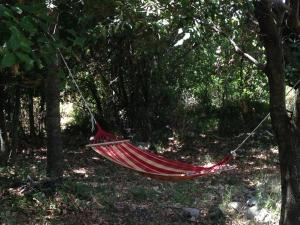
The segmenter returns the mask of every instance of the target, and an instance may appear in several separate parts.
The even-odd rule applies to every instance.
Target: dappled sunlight
[[[63,102],[60,104],[61,120],[61,128],[64,129],[74,120],[73,116],[74,112],[74,104],[71,102]]]
[[[37,162],[40,162],[45,160],[48,158],[45,156],[37,155],[36,154],[35,159],[39,161]]]
[[[102,160],[98,157],[92,157],[92,159],[96,161],[99,161]]]
[[[94,171],[92,169],[88,168],[80,168],[76,169],[73,169],[72,172],[78,175],[81,175],[87,178],[88,177],[92,174],[94,174]]]

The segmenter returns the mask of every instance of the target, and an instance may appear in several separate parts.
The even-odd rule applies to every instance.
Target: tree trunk
[[[102,119],[103,115],[103,111],[101,102],[100,98],[98,94],[97,88],[93,80],[89,80],[88,83],[88,85],[90,89],[92,96],[95,101],[97,109],[98,114]]]
[[[279,154],[281,178],[281,185],[282,199],[280,225],[295,225],[300,224],[300,144],[297,138],[297,133],[299,128],[296,123],[291,122],[291,118],[289,118],[286,110],[285,95],[284,66],[282,40],[280,26],[274,20],[275,16],[271,8],[272,6],[272,1],[265,0],[255,1],[255,11],[256,17],[259,23],[260,31],[263,43],[265,47],[265,51],[267,62],[265,72],[268,77],[270,92],[270,109],[272,125],[279,148]]]
[[[45,87],[46,107],[46,120],[47,142],[47,176],[54,179],[62,177],[63,173],[63,164],[62,141],[61,137],[60,116],[60,93],[59,86],[60,82],[59,73],[59,64],[58,55],[55,55],[55,62],[51,65],[49,65],[48,73],[46,79]]]
[[[28,97],[28,108],[29,122],[30,137],[35,137],[35,133],[34,116],[34,112],[33,95],[33,90],[29,90]]]
[[[4,106],[3,101],[0,101],[0,139],[0,165],[2,165],[6,164],[9,150],[7,141],[7,137],[6,120],[4,110]],[[0,89],[0,99],[4,99],[4,91],[1,86]]]
[[[43,79],[43,83],[42,85],[43,89],[41,90],[41,94],[39,106],[39,114],[37,120],[38,118],[38,135],[41,140],[45,137],[45,123],[46,125],[45,118],[45,106],[46,102],[45,91],[45,79]]]
[[[297,90],[296,95],[295,110],[295,123],[297,128],[300,129],[300,88],[299,84]],[[299,135],[298,137],[300,138],[299,130],[297,130]]]
[[[15,88],[15,93],[14,104],[12,120],[11,128],[10,132],[11,142],[11,150],[13,154],[17,153],[17,149],[19,144],[19,127],[20,111],[20,107],[21,101],[20,103],[21,93],[20,87],[18,84]],[[19,85],[19,82],[18,83]]]

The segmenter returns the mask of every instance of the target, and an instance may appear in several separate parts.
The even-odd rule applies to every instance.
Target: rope
[[[84,104],[90,115],[91,120],[92,130],[92,132],[95,128],[94,124],[96,124],[97,123],[95,118],[90,108],[81,91],[75,79],[73,74],[66,61],[60,49],[59,48],[57,49],[67,69],[71,78],[72,78],[73,83],[74,83],[76,88],[78,91],[81,98],[84,103]]]
[[[88,111],[90,115],[90,118],[92,130],[93,132],[95,129],[95,125],[97,122],[88,103],[84,97],[81,90],[80,89],[78,83],[77,83],[73,74],[67,62],[66,61],[64,56],[61,51],[59,47],[57,47],[57,50],[62,60],[68,71],[70,78],[71,76],[72,82],[73,82],[75,86],[78,91],[82,101],[83,101],[84,105]],[[49,36],[55,41],[56,41],[52,34],[48,33]]]
[[[250,137],[254,135],[254,134],[261,125],[269,118],[270,114],[269,112],[260,122],[246,137],[235,149],[230,152],[233,156],[234,157],[238,156],[237,155],[237,152],[245,143]],[[287,97],[295,87],[299,84],[300,84],[300,78],[286,94],[285,97]]]
[[[270,115],[270,113],[268,113],[255,128],[249,133],[248,134],[244,140],[233,150],[230,153],[235,157],[237,154],[236,153],[245,143],[250,137],[254,135],[254,134],[257,130],[264,122],[265,121],[267,120]]]

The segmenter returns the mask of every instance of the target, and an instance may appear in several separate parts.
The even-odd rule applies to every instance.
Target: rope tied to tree
[[[269,112],[260,122],[246,137],[235,149],[230,152],[234,158],[235,157],[237,156],[237,151],[241,149],[241,148],[250,137],[253,136],[260,126],[269,118],[270,114]],[[300,78],[291,88],[286,94],[285,97],[286,97],[290,94],[292,90],[296,88],[300,83]]]
[[[84,104],[90,115],[90,118],[92,130],[93,132],[95,129],[95,124],[97,124],[97,122],[94,115],[91,110],[88,103],[85,99],[82,92],[79,87],[79,86],[76,81],[74,76],[65,59],[60,49],[58,47],[57,49],[61,57],[63,62],[65,65],[72,80]]]
[[[79,87],[78,83],[76,82],[75,77],[70,68],[67,62],[66,61],[64,56],[61,51],[59,47],[57,47],[57,50],[62,60],[68,71],[70,78],[71,76],[72,81],[77,89],[81,99],[83,101],[84,105],[88,112],[90,116],[91,128],[92,132],[93,131],[95,130],[95,126],[97,123],[97,122],[93,113],[92,112],[91,108],[90,108],[88,103],[84,97],[82,92],[80,88]],[[54,40],[52,41],[56,41],[56,40],[52,34],[48,33],[47,34]]]

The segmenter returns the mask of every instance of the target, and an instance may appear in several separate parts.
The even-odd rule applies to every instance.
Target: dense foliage
[[[2,107],[6,123],[2,129],[12,136],[12,130],[19,130],[26,132],[37,133],[37,123],[40,127],[38,133],[43,134],[41,114],[44,110],[43,89],[44,77],[56,49],[60,48],[68,62],[82,91],[100,122],[108,129],[112,129],[124,135],[134,134],[137,139],[142,140],[154,139],[160,141],[174,133],[181,135],[219,129],[221,135],[235,134],[250,130],[266,111],[267,93],[266,78],[257,71],[255,67],[236,54],[230,42],[229,37],[242,44],[242,49],[261,57],[257,50],[262,48],[252,39],[256,34],[247,5],[231,2],[221,4],[217,1],[212,3],[182,1],[178,2],[152,1],[105,1],[97,2],[91,1],[79,2],[61,1],[57,3],[50,1],[46,4],[11,4],[1,4],[1,40],[2,96],[8,96]],[[74,102],[77,109],[77,121],[81,120],[84,126],[89,125],[83,117],[83,103],[63,64],[61,64],[61,89],[66,101]],[[28,115],[22,118],[29,118],[32,122],[11,126],[20,114],[11,110],[19,111],[16,105],[20,105],[26,109]],[[53,37],[49,27],[53,22],[59,34]],[[58,16],[54,18],[49,16],[51,7],[59,11]],[[31,106],[27,107],[25,102],[29,97]],[[244,17],[243,10],[247,11],[250,17]],[[217,32],[214,27],[222,27]],[[20,92],[20,96],[16,98],[16,92]],[[126,133],[129,128],[134,132]]]

